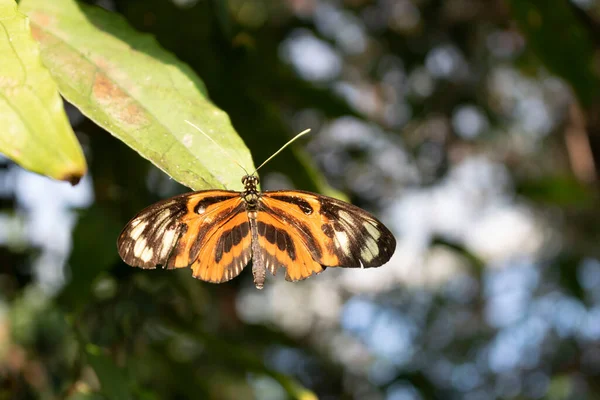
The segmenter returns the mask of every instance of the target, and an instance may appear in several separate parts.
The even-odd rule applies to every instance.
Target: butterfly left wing
[[[280,229],[284,229],[297,245],[302,244],[310,254],[314,261],[324,267],[336,267],[365,268],[378,267],[386,263],[395,251],[396,241],[393,235],[386,226],[369,213],[351,204],[329,197],[303,191],[272,191],[262,193],[259,221],[263,213],[280,222]],[[279,264],[269,270],[274,273],[279,266],[285,266],[287,270],[286,277],[290,280],[305,279],[314,272],[319,272],[317,266],[305,267],[286,259],[283,254],[278,258]]]
[[[157,203],[144,209],[125,226],[118,239],[118,250],[121,257],[127,264],[144,268],[155,268],[159,266],[170,269],[192,266],[195,277],[212,282],[222,282],[237,276],[249,261],[251,255],[250,246],[250,237],[244,204],[238,192],[231,191],[209,190],[183,194]],[[200,262],[203,257],[210,261],[208,268]]]
[[[218,223],[212,224],[198,245],[200,249],[198,256],[191,266],[194,277],[213,283],[221,283],[229,280],[239,275],[245,266],[249,263],[252,256],[250,226],[244,203],[240,203],[227,218]]]

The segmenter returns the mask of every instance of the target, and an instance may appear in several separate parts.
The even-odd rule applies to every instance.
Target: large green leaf
[[[58,83],[61,94],[90,118],[148,159],[179,182],[194,189],[219,188],[240,189],[243,170],[225,155],[222,150],[203,135],[184,121],[189,120],[198,126],[249,171],[253,170],[251,155],[241,139],[234,130],[227,115],[210,102],[203,83],[188,66],[160,47],[154,38],[134,31],[122,17],[99,8],[76,3],[71,0],[23,0],[19,6],[30,18],[34,36],[40,44],[42,59]]]
[[[85,173],[87,168],[83,153],[67,119],[57,87],[50,74],[40,61],[38,45],[32,38],[27,17],[18,12],[16,4],[13,0],[0,0],[0,151],[26,169],[57,179],[69,181],[75,184]]]

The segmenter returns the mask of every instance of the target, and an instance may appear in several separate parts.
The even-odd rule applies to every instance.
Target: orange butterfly
[[[120,256],[127,264],[147,269],[159,266],[169,269],[191,267],[195,277],[208,282],[219,283],[234,279],[251,260],[255,287],[263,289],[267,269],[274,275],[280,267],[286,268],[286,281],[298,281],[331,267],[370,268],[380,266],[387,262],[395,251],[396,240],[387,227],[366,211],[340,200],[304,191],[290,190],[260,192],[257,188],[260,180],[255,172],[242,177],[244,191],[208,190],[187,193],[164,200],[148,207],[135,216],[123,229],[117,243]],[[268,161],[307,130],[298,135],[267,160]],[[198,127],[186,121],[203,133]]]

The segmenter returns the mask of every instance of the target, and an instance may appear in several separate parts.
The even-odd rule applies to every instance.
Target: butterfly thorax
[[[260,196],[260,192],[258,191],[257,186],[259,183],[259,178],[254,175],[246,175],[242,178],[242,182],[244,185],[244,189],[241,196],[244,200],[248,211],[254,211],[257,209]]]

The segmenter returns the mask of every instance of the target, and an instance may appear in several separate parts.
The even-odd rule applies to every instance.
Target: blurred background
[[[598,195],[600,163],[600,2],[596,0],[170,0],[99,0],[91,3],[122,15],[138,30],[153,34],[162,46],[190,65],[206,83],[211,99],[228,114],[259,164],[296,132],[311,127],[311,136],[261,170],[263,189],[293,188],[323,191],[326,182],[384,221],[399,239],[396,252],[388,265],[372,270],[327,269],[323,274],[298,283],[284,282],[283,275],[269,278],[263,291],[255,290],[249,270],[226,284],[214,285],[192,279],[190,270],[144,271],[126,266],[115,252],[119,229],[136,213],[153,202],[186,190],[67,104],[67,110],[90,165],[90,173],[75,187],[28,173],[3,158],[0,162],[0,399],[280,399],[293,398],[401,400],[440,399],[600,399],[600,211]]]

